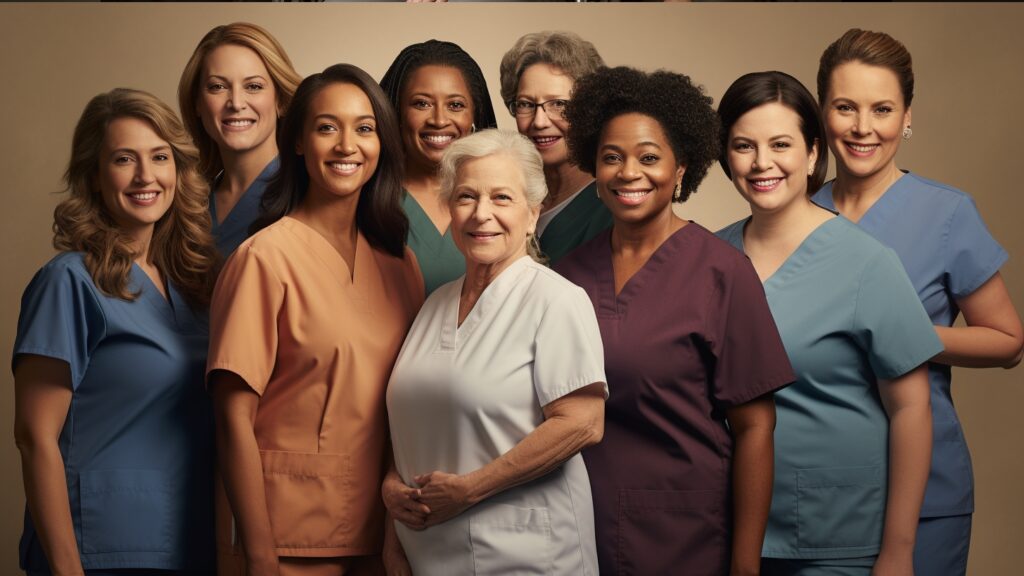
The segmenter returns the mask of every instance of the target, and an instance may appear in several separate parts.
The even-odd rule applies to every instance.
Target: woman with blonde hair
[[[15,384],[15,436],[22,458],[28,513],[21,541],[21,567],[32,574],[107,574],[114,569],[158,574],[214,574],[214,550],[212,507],[212,414],[201,385],[207,348],[206,309],[209,305],[216,254],[206,210],[208,189],[197,169],[198,153],[174,112],[149,93],[120,88],[91,99],[73,132],[72,157],[64,177],[69,195],[54,212],[54,246],[61,252],[38,272],[24,293],[13,357]]]
[[[283,116],[301,79],[281,45],[268,31],[252,23],[238,22],[216,27],[209,31],[199,43],[182,73],[178,89],[179,106],[186,127],[199,148],[202,173],[211,184],[210,213],[218,248],[225,258],[249,235],[251,223],[257,218],[263,193],[279,166],[276,134]]]

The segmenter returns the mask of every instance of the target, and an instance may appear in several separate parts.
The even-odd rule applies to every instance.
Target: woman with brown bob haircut
[[[218,248],[226,258],[249,234],[252,222],[257,217],[260,201],[269,182],[278,169],[278,151],[276,137],[283,116],[301,79],[281,45],[268,31],[252,23],[238,22],[216,27],[209,31],[199,43],[182,73],[178,89],[179,105],[186,127],[199,148],[202,173],[211,184],[210,212]]]
[[[207,188],[197,169],[198,155],[174,111],[150,94],[135,90],[117,89],[91,99],[76,126],[65,181],[69,195],[54,211],[54,247],[60,252],[36,274],[23,296],[13,363],[15,382],[15,436],[22,458],[28,513],[20,547],[21,567],[30,574],[106,574],[108,569],[183,574],[214,574],[212,499],[212,416],[208,399],[201,389],[208,340],[205,317],[217,257],[206,212]]]

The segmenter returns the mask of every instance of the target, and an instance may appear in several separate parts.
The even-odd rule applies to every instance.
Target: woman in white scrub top
[[[384,557],[390,569],[409,567],[416,574],[597,574],[592,503],[588,475],[578,451],[601,440],[607,387],[603,367],[603,349],[593,308],[585,292],[534,260],[537,253],[534,231],[546,189],[541,159],[530,141],[515,132],[488,130],[459,140],[446,152],[441,165],[442,193],[448,196],[454,241],[466,259],[467,275],[439,288],[429,297],[410,330],[391,377],[387,397],[395,465],[386,477],[382,491],[405,557],[392,542]]]

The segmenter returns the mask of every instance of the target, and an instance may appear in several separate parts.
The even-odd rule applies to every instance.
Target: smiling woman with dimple
[[[381,86],[387,94],[399,116],[405,160],[402,206],[410,221],[408,244],[415,254],[423,274],[426,294],[465,273],[464,262],[452,239],[448,207],[439,197],[438,167],[443,154],[455,141],[476,131],[497,126],[485,79],[477,63],[459,46],[450,42],[430,40],[404,48],[381,79]]]
[[[561,260],[554,269],[587,291],[598,318],[605,349],[605,366],[612,395],[607,403],[604,441],[584,452],[594,494],[598,556],[602,574],[739,574],[756,573],[770,495],[773,406],[771,393],[794,379],[756,274],[747,259],[698,224],[678,218],[672,207],[695,191],[719,153],[718,121],[709,98],[685,76],[663,71],[649,74],[630,68],[612,68],[578,79],[569,112],[569,156],[584,170],[596,176],[598,194],[614,218],[613,226]]]

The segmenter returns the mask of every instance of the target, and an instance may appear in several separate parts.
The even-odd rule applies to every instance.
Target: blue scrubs
[[[269,183],[276,174],[279,167],[279,158],[275,157],[263,170],[245,192],[222,222],[218,222],[213,190],[218,186],[219,178],[213,183],[209,199],[209,209],[212,221],[212,230],[218,251],[226,258],[249,236],[249,227],[259,215],[260,202]]]
[[[875,203],[857,223],[860,227],[897,253],[934,325],[951,327],[959,313],[956,300],[968,296],[993,276],[1008,258],[1007,253],[989,233],[972,198],[961,190],[905,172]],[[951,369],[948,365],[929,364],[929,375],[933,413],[934,439],[931,470],[921,514],[922,519],[970,514],[974,511],[972,467],[963,432],[953,405],[951,390]],[[835,210],[830,181],[812,197],[822,207]],[[961,521],[949,526],[960,538],[964,533]],[[926,571],[922,573],[961,573],[944,568],[938,572]],[[928,545],[919,537],[918,548]]]
[[[214,569],[212,411],[203,386],[208,336],[205,316],[194,314],[173,285],[168,285],[169,301],[164,299],[143,271],[133,264],[129,288],[140,295],[132,302],[106,296],[95,286],[80,253],[62,253],[45,265],[31,281],[23,297],[13,356],[15,366],[23,354],[45,356],[69,363],[73,396],[59,443],[66,474],[73,526],[83,566],[93,574],[112,569],[201,571]],[[49,573],[46,558],[28,512],[20,545],[20,567],[31,572]]]
[[[942,350],[942,346],[896,255],[843,217],[835,217],[818,226],[764,284],[767,299],[798,381],[776,393],[775,472],[772,501],[762,555],[769,558],[812,560],[866,558],[880,551],[888,483],[889,422],[879,396],[877,379],[893,379],[909,372]],[[719,231],[719,236],[743,251],[743,228],[748,218]]]

